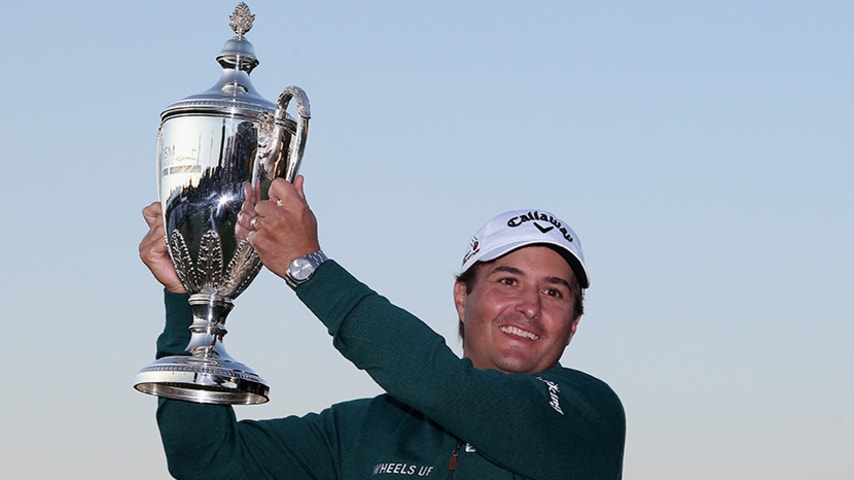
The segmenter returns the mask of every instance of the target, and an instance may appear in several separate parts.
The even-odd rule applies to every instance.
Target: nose
[[[519,295],[518,301],[516,305],[516,311],[521,313],[528,319],[532,320],[540,317],[542,305],[541,304],[541,299],[539,293],[536,289],[530,288],[522,291]]]

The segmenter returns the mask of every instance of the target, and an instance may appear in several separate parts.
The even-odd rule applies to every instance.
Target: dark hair
[[[573,315],[572,320],[581,316],[584,310],[583,303],[584,291],[581,287],[573,270],[573,274],[570,279],[570,292],[573,302]],[[473,289],[479,270],[485,265],[492,264],[495,260],[485,262],[477,262],[464,272],[456,275],[456,281],[463,283],[466,287],[466,293],[469,294]],[[458,333],[460,339],[464,339],[464,324],[461,318],[458,322]]]

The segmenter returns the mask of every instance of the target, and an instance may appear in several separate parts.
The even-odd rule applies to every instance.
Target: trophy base
[[[269,385],[251,369],[245,365],[230,359],[221,359],[202,358],[191,356],[172,356],[159,359],[143,369],[137,374],[134,388],[138,391],[156,396],[199,403],[214,404],[247,405],[267,403],[268,399]]]

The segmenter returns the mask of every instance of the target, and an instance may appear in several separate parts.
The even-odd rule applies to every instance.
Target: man
[[[582,291],[589,283],[578,238],[565,223],[545,211],[508,212],[488,222],[473,238],[453,292],[463,341],[463,359],[458,358],[438,335],[415,317],[389,303],[320,252],[316,219],[306,201],[301,176],[292,184],[278,179],[270,186],[270,201],[260,202],[239,220],[265,266],[295,288],[297,295],[326,326],[336,348],[359,368],[365,370],[387,393],[374,398],[343,402],[316,414],[259,421],[236,421],[232,407],[160,399],[157,417],[171,473],[177,478],[234,479],[354,479],[416,477],[485,480],[518,479],[621,479],[625,429],[624,412],[617,396],[606,384],[581,372],[561,367],[558,361],[576,330],[582,311]],[[187,339],[191,313],[166,249],[159,204],[154,203],[143,211],[151,229],[139,246],[141,258],[166,289],[167,323],[158,341],[158,356],[181,354]]]

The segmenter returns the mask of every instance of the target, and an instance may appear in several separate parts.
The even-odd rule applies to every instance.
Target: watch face
[[[328,259],[322,251],[318,251],[311,254],[293,260],[285,274],[285,281],[293,288],[311,278],[318,266]]]
[[[303,257],[294,260],[289,270],[291,277],[298,281],[306,280],[311,274],[313,270],[311,262],[307,259]]]

